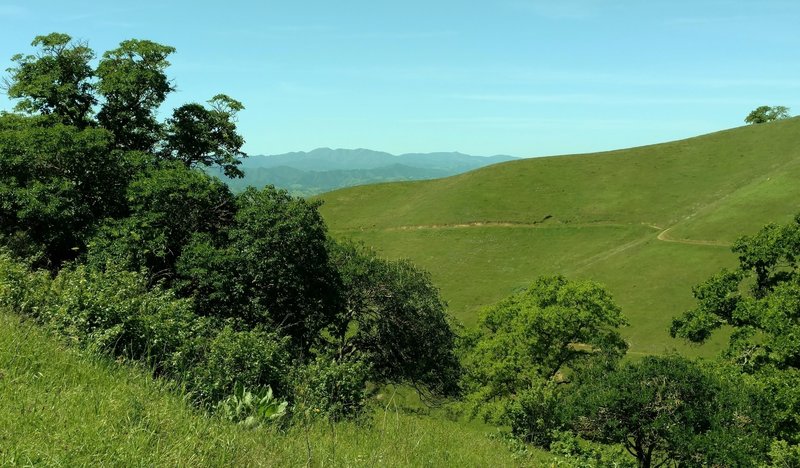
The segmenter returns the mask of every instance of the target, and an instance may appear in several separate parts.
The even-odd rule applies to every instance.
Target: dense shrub
[[[38,318],[40,313],[52,300],[50,286],[52,280],[50,274],[44,271],[33,272],[23,263],[14,259],[10,253],[0,248],[0,307],[16,312],[29,317]]]
[[[329,325],[342,305],[340,283],[328,257],[326,228],[316,204],[289,196],[287,192],[268,187],[261,190],[249,189],[237,197],[237,211],[225,242],[220,243],[208,235],[196,235],[178,262],[179,288],[182,294],[198,299],[198,312],[209,316],[240,319],[250,326],[264,325],[289,336],[300,351],[305,352],[321,339],[320,332]]]
[[[250,330],[238,331],[228,324],[210,338],[202,337],[196,340],[193,351],[194,359],[186,363],[182,378],[185,384],[199,402],[212,403],[231,395],[237,384],[250,388],[254,388],[270,386],[279,395],[287,395],[289,391],[290,359],[288,339],[259,328]]]
[[[517,396],[531,388],[538,388],[546,381],[566,383],[583,370],[597,367],[610,368],[626,352],[627,346],[618,329],[627,322],[606,288],[591,281],[572,281],[560,276],[539,278],[526,290],[511,296],[484,310],[479,320],[479,328],[464,337],[463,364],[465,368],[463,384],[467,394],[467,405],[472,414],[496,423],[506,424]]]
[[[587,439],[604,443],[621,444],[636,457],[642,467],[659,466],[666,464],[697,466],[755,466],[762,460],[769,442],[764,433],[759,412],[759,398],[746,383],[728,368],[716,369],[679,356],[648,356],[638,361],[626,363],[611,372],[595,375],[584,380],[570,400],[574,413],[572,420],[573,429]]]
[[[566,421],[566,412],[563,401],[563,396],[558,391],[557,384],[545,381],[537,381],[530,387],[520,392],[510,406],[508,417],[508,421],[511,426],[512,434],[529,443],[546,448],[554,441],[554,432],[563,428]]]
[[[89,246],[89,264],[99,268],[111,263],[132,271],[146,271],[151,278],[171,281],[175,275],[175,264],[185,246],[195,233],[208,233],[216,238],[223,236],[232,219],[235,210],[233,196],[223,183],[199,170],[188,169],[181,165],[172,165],[167,167],[142,173],[131,182],[126,193],[130,213],[128,217],[107,220],[92,239]]]
[[[407,260],[392,261],[379,258],[371,251],[352,243],[331,243],[332,260],[342,281],[345,304],[331,330],[334,340],[333,346],[337,354],[357,356],[368,364],[371,370],[370,379],[378,383],[407,383],[436,394],[456,394],[461,368],[455,353],[456,337],[445,304],[427,272],[418,268]]]
[[[32,272],[22,265],[5,257],[0,262],[0,304],[31,317],[48,326],[70,341],[82,347],[117,356],[145,362],[160,372],[171,359],[173,354],[190,338],[195,317],[189,300],[176,299],[172,291],[148,287],[145,279],[141,274],[111,269],[103,272],[78,266],[62,269],[53,280],[43,271]]]
[[[307,365],[297,368],[294,374],[296,406],[300,413],[312,416],[321,416],[336,420],[357,417],[364,412],[366,401],[366,384],[368,377],[368,370],[365,364],[359,361],[336,361],[320,357]]]
[[[97,223],[105,217],[119,215],[124,209],[124,189],[132,173],[126,153],[111,150],[111,133],[99,128],[80,129],[62,124],[53,124],[52,120],[44,117],[23,117],[18,115],[3,113],[0,117],[0,221],[0,234],[17,242],[6,243],[19,256],[38,255],[37,264],[57,268],[62,261],[76,257]]]

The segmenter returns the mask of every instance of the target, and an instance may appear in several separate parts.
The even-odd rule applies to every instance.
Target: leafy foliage
[[[174,355],[192,335],[194,318],[190,301],[177,299],[172,291],[148,287],[145,278],[137,273],[115,270],[102,272],[81,266],[63,269],[52,279],[41,273],[32,272],[5,256],[0,259],[0,304],[23,313],[48,326],[70,341],[82,347],[128,359],[146,362],[158,373],[172,370],[170,365]]]
[[[90,243],[89,262],[98,267],[104,267],[106,263],[111,262],[135,271],[146,270],[152,279],[174,279],[177,259],[194,235],[207,232],[216,237],[223,236],[234,215],[235,203],[232,195],[224,184],[200,171],[192,170],[178,165],[140,173],[129,185],[126,192],[129,216],[121,219],[110,219],[101,227]]]
[[[203,314],[221,317],[235,317],[250,325],[266,324],[292,337],[297,345],[306,350],[319,339],[319,332],[332,322],[335,313],[340,306],[340,285],[328,258],[326,227],[314,204],[298,198],[292,198],[286,192],[267,187],[259,191],[251,188],[237,197],[234,221],[224,242],[220,244],[206,236],[196,236],[178,261],[178,271],[182,278],[180,288],[183,292],[198,299],[198,308]]]
[[[280,395],[288,394],[291,357],[287,339],[279,335],[260,328],[238,331],[231,325],[227,325],[215,333],[207,328],[193,342],[186,345],[187,352],[179,356],[184,360],[177,367],[183,369],[181,378],[193,393],[197,401],[211,403],[221,400],[233,392],[237,384],[253,388],[268,386],[277,390]]]
[[[671,334],[701,342],[707,339],[714,330],[726,324],[735,327],[727,354],[745,370],[753,371],[765,366],[800,368],[800,288],[797,263],[800,258],[800,215],[792,222],[782,226],[768,225],[752,236],[739,238],[732,250],[739,255],[739,267],[733,271],[724,270],[694,289],[697,306],[672,322]]]
[[[356,418],[362,415],[365,409],[366,401],[366,383],[369,376],[369,370],[364,362],[356,360],[334,360],[318,357],[307,365],[296,368],[294,376],[294,394],[296,395],[297,411],[307,418],[322,417],[335,421],[347,418]]]
[[[93,128],[80,129],[59,123],[52,126],[45,118],[28,118],[12,114],[2,114],[0,119],[0,234],[11,239],[18,238],[26,241],[9,245],[21,256],[36,255],[41,264],[56,265],[75,256],[98,221],[104,217],[118,215],[124,208],[124,190],[133,168],[132,162],[125,155],[110,149],[111,136],[106,130]]]
[[[571,400],[578,414],[573,424],[578,432],[586,438],[600,442],[623,444],[626,450],[636,458],[640,467],[661,466],[668,463],[695,465],[734,466],[753,465],[764,451],[766,441],[761,434],[757,416],[752,405],[757,399],[749,397],[743,390],[741,381],[727,381],[693,362],[676,356],[646,357],[634,363],[627,363],[612,372],[594,376],[584,381]]]
[[[522,440],[540,447],[550,447],[554,441],[554,438],[560,430],[564,429],[567,418],[567,409],[564,403],[564,396],[558,385],[554,381],[538,380],[531,382],[530,386],[520,391],[516,398],[509,407],[508,419],[512,429],[512,434]]]
[[[487,309],[481,317],[478,330],[466,339],[467,350],[464,357],[465,375],[464,384],[474,413],[479,413],[489,420],[507,421],[511,405],[520,393],[539,385],[541,381],[568,381],[569,373],[597,363],[605,365],[614,363],[625,353],[627,346],[617,329],[626,323],[621,312],[605,289],[595,283],[586,281],[569,281],[562,277],[542,277],[523,292],[516,294]]]
[[[245,174],[237,167],[240,163],[239,158],[247,156],[240,150],[245,141],[236,131],[235,119],[238,112],[245,108],[242,104],[226,95],[220,93],[210,100],[210,109],[196,103],[187,104],[175,109],[171,118],[167,121],[165,146],[163,152],[166,157],[181,161],[188,167],[219,165],[227,177],[240,178]]]
[[[410,383],[422,390],[428,389],[437,394],[455,394],[461,368],[455,353],[456,337],[437,288],[433,285],[429,274],[405,260],[391,261],[378,258],[374,253],[352,243],[337,243],[332,246],[333,261],[343,284],[345,304],[332,330],[336,352],[341,356],[357,356],[366,361],[372,370],[370,379],[379,383]]]
[[[166,76],[165,69],[170,65],[166,58],[175,52],[174,48],[146,40],[124,40],[118,48],[104,53],[96,71],[98,79],[97,92],[105,99],[97,116],[99,124],[114,134],[116,146],[124,149],[148,152],[153,150],[161,135],[161,127],[155,116],[156,110],[164,101],[169,93],[175,89]]]
[[[235,422],[248,428],[256,428],[262,425],[277,423],[287,415],[288,402],[280,400],[274,396],[271,387],[266,387],[255,393],[248,390],[241,383],[234,386],[233,394],[219,402],[216,407],[216,413],[228,421]]]

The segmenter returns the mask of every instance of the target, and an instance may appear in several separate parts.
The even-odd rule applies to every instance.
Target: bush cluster
[[[443,303],[429,276],[408,262],[383,261],[362,246],[331,241],[316,204],[271,187],[248,189],[236,195],[208,170],[214,167],[230,177],[241,177],[242,137],[236,129],[236,116],[244,105],[225,95],[216,95],[205,104],[187,103],[160,122],[156,111],[174,89],[165,72],[174,49],[151,41],[129,40],[106,52],[93,68],[94,50],[62,33],[54,33],[34,39],[35,54],[15,56],[6,81],[9,97],[16,100],[15,112],[0,115],[0,305],[40,322],[76,346],[148,366],[156,375],[178,380],[201,405],[214,409],[221,400],[238,416],[259,405],[268,387],[279,398],[334,419],[358,416],[364,409],[366,384],[409,383],[434,396],[455,393],[460,367],[455,356],[455,337]]]

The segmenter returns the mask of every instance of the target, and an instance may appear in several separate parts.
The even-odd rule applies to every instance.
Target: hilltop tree
[[[777,120],[786,119],[790,117],[788,108],[784,106],[768,106],[760,106],[754,110],[745,118],[745,122],[749,124],[760,124],[770,122]]]

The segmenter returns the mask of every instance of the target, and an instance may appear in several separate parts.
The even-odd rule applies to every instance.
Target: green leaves
[[[693,289],[698,306],[673,321],[670,334],[701,342],[708,338],[713,330],[723,325],[735,326],[727,355],[746,370],[752,371],[766,365],[800,368],[800,303],[797,299],[800,294],[800,277],[797,270],[797,262],[800,257],[800,217],[791,222],[785,225],[767,225],[754,235],[740,238],[735,244],[732,250],[739,255],[739,267],[734,271],[724,270]]]
[[[410,383],[420,390],[439,395],[456,393],[461,369],[455,353],[456,339],[445,304],[427,272],[419,269],[407,260],[391,261],[379,258],[372,252],[354,243],[335,243],[331,241],[331,259],[341,279],[345,304],[329,331],[333,336],[332,345],[339,356],[353,355],[365,360],[371,368],[370,380],[380,383]]]
[[[236,383],[233,394],[219,402],[216,407],[216,413],[224,419],[234,422],[251,429],[264,425],[269,425],[278,422],[287,415],[288,402],[275,397],[271,387],[262,388],[255,393],[247,389],[244,385]]]
[[[605,443],[622,444],[639,462],[639,467],[659,466],[669,462],[679,464],[725,466],[752,466],[765,449],[767,441],[762,432],[753,403],[759,399],[751,389],[728,368],[716,369],[705,367],[679,356],[655,357],[648,356],[639,361],[625,364],[611,372],[592,375],[585,379],[568,402],[574,413],[572,425],[577,432],[588,439]]]
[[[503,422],[508,415],[510,406],[520,393],[545,381],[565,382],[569,380],[569,374],[587,366],[598,364],[605,366],[612,364],[625,354],[627,346],[617,329],[627,322],[608,292],[596,283],[585,281],[572,281],[559,276],[540,278],[526,290],[512,296],[485,310],[479,322],[479,329],[466,340],[468,344],[463,360],[466,371],[464,382],[474,414],[481,414],[488,419]]]

